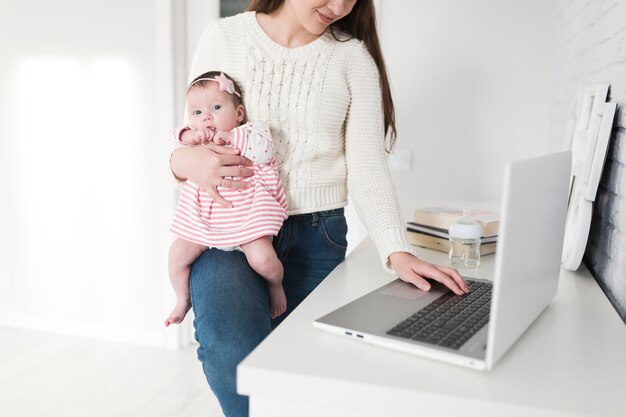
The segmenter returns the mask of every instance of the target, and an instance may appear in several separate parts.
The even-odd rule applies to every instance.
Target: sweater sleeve
[[[415,254],[406,238],[404,222],[387,164],[384,135],[384,116],[382,110],[382,97],[380,89],[379,73],[375,63],[364,45],[360,43],[347,70],[347,80],[351,99],[346,121],[345,144],[349,192],[359,216],[364,223],[381,256],[386,271],[392,272],[388,256],[395,252],[405,252]]]

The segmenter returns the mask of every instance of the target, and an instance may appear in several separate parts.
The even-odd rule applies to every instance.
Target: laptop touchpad
[[[415,300],[427,294],[427,292],[419,289],[412,284],[404,282],[398,282],[398,283],[390,287],[382,292],[383,295],[387,295],[406,299]]]

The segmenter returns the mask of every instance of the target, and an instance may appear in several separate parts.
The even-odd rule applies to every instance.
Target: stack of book
[[[422,208],[414,210],[412,222],[407,222],[407,236],[410,243],[414,245],[437,250],[444,252],[449,252],[450,248],[448,231],[451,225],[464,217],[464,208],[454,207],[439,207],[435,206]],[[487,210],[472,208],[465,208],[466,215],[480,224],[483,230],[483,235],[481,239],[481,247],[480,251],[481,255],[495,253],[499,224],[499,217],[497,212]]]

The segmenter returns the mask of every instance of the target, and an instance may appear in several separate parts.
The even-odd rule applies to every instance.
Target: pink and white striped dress
[[[268,129],[253,123],[247,123],[232,130],[231,145],[240,149],[242,155],[253,161],[254,174],[241,180],[252,183],[251,187],[240,190],[218,187],[219,194],[233,204],[232,208],[222,206],[190,180],[186,181],[179,199],[170,231],[182,239],[209,247],[230,249],[264,236],[274,236],[278,234],[283,222],[287,217],[287,209],[286,196],[276,167],[273,142]]]

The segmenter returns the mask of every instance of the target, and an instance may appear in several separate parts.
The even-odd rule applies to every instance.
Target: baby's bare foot
[[[270,310],[271,318],[275,318],[279,316],[285,312],[287,308],[287,302],[285,293],[282,284],[276,284],[268,283],[269,294],[270,302]]]
[[[184,319],[187,313],[191,307],[190,300],[178,300],[174,308],[171,312],[168,318],[165,320],[164,324],[167,328],[171,324],[177,324],[181,323]]]

